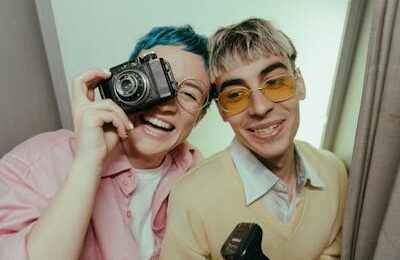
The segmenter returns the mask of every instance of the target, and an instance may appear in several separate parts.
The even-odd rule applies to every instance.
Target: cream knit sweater
[[[271,260],[286,259],[303,259],[307,260],[316,259],[334,259],[340,257],[341,237],[341,228],[347,184],[347,176],[345,168],[338,158],[328,151],[321,151],[304,142],[296,142],[296,146],[303,159],[308,162],[324,183],[325,187],[321,189],[314,188],[306,184],[300,194],[301,200],[291,222],[284,224],[268,211],[261,202],[257,201],[246,207],[244,191],[240,177],[231,159],[229,148],[204,161],[181,180],[170,195],[167,228],[166,236],[161,251],[161,259],[171,260],[214,259],[221,259],[220,250],[223,244],[236,225],[241,222],[257,223],[263,230],[262,250]]]

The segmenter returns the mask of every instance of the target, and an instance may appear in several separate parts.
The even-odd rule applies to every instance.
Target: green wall
[[[343,160],[347,167],[349,167],[351,162],[359,112],[361,101],[364,79],[367,57],[368,45],[371,27],[373,1],[370,0],[366,8],[365,15],[362,26],[358,43],[357,45],[355,57],[352,68],[351,75],[348,86],[346,98],[344,104],[336,138],[334,145],[333,152]]]
[[[201,33],[209,36],[219,27],[251,17],[262,17],[270,20],[292,38],[298,50],[298,64],[306,81],[307,97],[301,104],[301,124],[297,138],[308,141],[316,146],[320,146],[321,137],[326,119],[326,114],[344,23],[348,0],[255,0],[247,1],[231,0],[217,1],[213,0],[193,1],[174,0],[164,1],[143,1],[121,0],[108,1],[100,0],[52,0],[52,4],[66,77],[70,83],[72,77],[92,67],[109,68],[127,59],[137,39],[151,28],[158,25],[169,25],[190,24]],[[211,155],[229,144],[233,136],[229,126],[221,121],[214,104],[205,118],[193,132],[189,139],[190,142],[201,149],[205,156]]]

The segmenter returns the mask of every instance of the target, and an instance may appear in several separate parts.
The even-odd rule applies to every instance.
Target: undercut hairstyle
[[[285,34],[273,26],[269,21],[258,18],[250,18],[239,23],[220,28],[214,34],[209,40],[208,47],[210,58],[209,72],[212,84],[223,73],[234,69],[241,65],[250,63],[264,57],[271,55],[281,56],[289,58],[294,71],[295,68],[295,61],[297,52],[290,38]]]
[[[140,38],[136,44],[133,51],[128,59],[131,61],[137,58],[139,54],[142,50],[146,50],[158,45],[173,46],[185,46],[184,50],[200,56],[203,58],[205,67],[208,71],[209,57],[207,47],[207,43],[208,39],[204,36],[196,33],[192,27],[188,25],[182,26],[165,26],[155,27],[149,32]],[[209,101],[203,110],[206,110],[209,106],[212,99],[212,95],[210,90],[209,97]]]

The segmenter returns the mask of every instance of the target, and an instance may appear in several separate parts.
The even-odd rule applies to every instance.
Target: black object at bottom
[[[225,242],[221,249],[221,254],[224,259],[229,260],[269,260],[269,258],[263,254],[261,247],[262,235],[263,232],[260,226],[254,223],[239,223],[232,232],[228,238]]]

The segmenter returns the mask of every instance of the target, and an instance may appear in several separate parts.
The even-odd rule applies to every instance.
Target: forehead
[[[147,53],[152,52],[156,53],[158,57],[165,59],[169,63],[171,67],[176,81],[180,82],[181,81],[189,78],[199,80],[204,83],[205,87],[210,85],[209,80],[208,73],[205,67],[204,60],[201,56],[184,50],[185,46],[158,45],[150,49],[142,50],[139,54],[140,57]]]
[[[257,60],[248,62],[244,61],[241,61],[236,68],[232,69],[232,70],[221,73],[216,80],[216,85],[219,86],[224,82],[228,80],[239,79],[245,81],[253,79],[257,79],[261,76],[266,76],[270,75],[272,76],[281,74],[286,73],[291,70],[291,65],[289,59],[285,57],[273,55],[269,55],[269,56],[261,58]],[[280,66],[281,63],[284,66]]]

